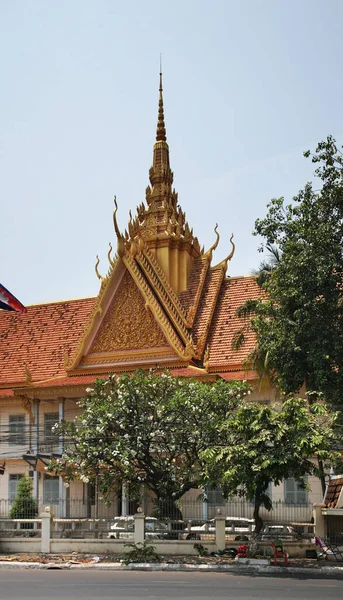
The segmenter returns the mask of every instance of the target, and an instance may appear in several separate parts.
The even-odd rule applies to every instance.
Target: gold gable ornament
[[[107,312],[100,327],[99,331],[89,353],[107,352],[119,350],[150,348],[165,346],[167,342],[162,332],[153,317],[150,311],[146,312],[146,302],[137,287],[130,274],[126,271],[112,303]]]

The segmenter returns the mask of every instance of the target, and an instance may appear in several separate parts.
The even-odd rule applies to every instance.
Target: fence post
[[[326,537],[325,524],[325,518],[322,513],[322,509],[326,506],[323,502],[318,504],[314,504],[313,508],[314,526],[315,535],[324,538]]]
[[[51,517],[50,506],[46,506],[43,511],[39,515],[41,519],[41,553],[50,553],[50,544],[51,522]]]
[[[217,514],[215,518],[215,523],[216,541],[217,551],[221,551],[225,550],[225,542],[226,544],[225,535],[225,522],[226,518],[221,513],[221,509],[217,509]]]
[[[139,543],[143,543],[145,538],[145,516],[143,512],[142,513],[142,508],[138,507],[137,512],[134,516],[134,542],[135,544]]]

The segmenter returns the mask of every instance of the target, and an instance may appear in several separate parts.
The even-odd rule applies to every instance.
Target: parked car
[[[225,531],[227,535],[232,534],[236,540],[242,539],[242,538],[246,540],[248,535],[253,531],[254,524],[254,520],[240,517],[226,517],[225,522]],[[193,539],[197,540],[206,539],[207,536],[215,534],[215,518],[199,526],[191,526],[190,529],[186,529],[182,537],[186,539]]]
[[[111,531],[109,532],[107,537],[111,539],[134,539],[134,516],[127,516],[125,517],[120,517],[116,518],[110,527]],[[164,539],[169,537],[169,533],[168,526],[164,523],[156,518],[152,517],[145,517],[145,535],[146,539]]]
[[[255,527],[254,520],[245,518],[233,517],[226,517],[225,522],[225,532],[228,537],[231,533],[234,541],[247,541],[250,534],[254,532]],[[292,526],[276,523],[278,524],[264,524],[261,534],[261,540],[268,540],[278,538],[283,540],[292,539],[298,539],[299,535]],[[195,526],[185,530],[182,536],[185,539],[192,539],[199,540],[204,539],[215,534],[215,519],[212,520],[201,525]]]
[[[301,537],[292,526],[288,525],[278,524],[264,524],[261,537],[262,540],[278,539],[285,540],[297,539]]]

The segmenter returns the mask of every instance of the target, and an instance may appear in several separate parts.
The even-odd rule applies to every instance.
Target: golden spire
[[[166,142],[166,131],[164,119],[163,95],[162,78],[162,70],[160,70],[160,76],[159,97],[158,118],[156,136],[156,141],[162,141]]]

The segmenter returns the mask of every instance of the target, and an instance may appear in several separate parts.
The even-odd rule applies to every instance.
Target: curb
[[[246,565],[239,567],[236,565],[216,565],[196,564],[162,563],[131,563],[127,566],[120,563],[82,563],[78,564],[70,563],[46,563],[44,564],[36,562],[14,562],[0,561],[0,569],[32,569],[55,570],[91,570],[122,571],[158,571],[181,572],[222,572],[233,573],[237,575],[262,574],[277,576],[282,575],[306,575],[312,577],[329,576],[333,577],[338,576],[343,578],[343,567],[335,566],[325,566],[318,568],[295,567],[251,565]]]

